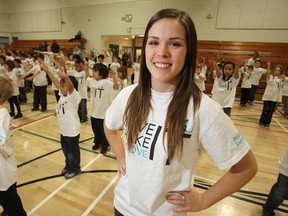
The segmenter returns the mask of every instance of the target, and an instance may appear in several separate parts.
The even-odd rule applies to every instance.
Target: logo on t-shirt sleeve
[[[239,131],[233,138],[233,139],[237,146],[238,147],[244,142],[244,138],[243,137],[240,133]]]

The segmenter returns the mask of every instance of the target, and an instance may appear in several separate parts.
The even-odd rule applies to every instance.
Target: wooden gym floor
[[[117,172],[117,163],[112,152],[102,155],[92,150],[93,140],[93,132],[89,121],[81,125],[80,145],[81,151],[81,165],[83,173],[67,181],[60,173],[64,165],[64,158],[59,141],[59,132],[57,119],[54,114],[55,106],[55,98],[53,92],[49,86],[48,95],[48,110],[42,113],[39,111],[31,112],[33,93],[28,93],[28,103],[22,106],[24,118],[12,120],[14,131],[14,149],[18,167],[18,191],[28,215],[39,216],[53,215],[58,216],[70,216],[87,215],[108,216],[113,215],[113,191],[118,181]],[[261,215],[261,206],[265,201],[272,185],[275,183],[278,173],[278,165],[277,161],[287,147],[288,119],[283,115],[282,107],[278,107],[274,114],[270,129],[259,128],[258,123],[262,108],[262,103],[258,101],[255,105],[244,108],[239,107],[239,100],[236,99],[232,112],[231,118],[238,129],[251,145],[258,162],[259,170],[255,178],[240,191],[225,199],[209,209],[198,213],[190,213],[189,215],[198,216],[202,215],[209,216],[252,216]],[[203,191],[210,187],[225,171],[219,171],[209,156],[204,151],[196,170],[195,185],[196,190]],[[284,202],[277,212],[278,216],[288,215],[288,202]],[[88,98],[88,115],[90,112],[90,103]]]

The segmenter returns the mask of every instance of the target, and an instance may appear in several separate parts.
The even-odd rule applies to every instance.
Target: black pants
[[[15,115],[15,113],[14,104],[15,104],[17,111],[18,114],[21,114],[21,109],[17,96],[13,96],[8,99],[10,107],[10,110],[11,114]]]
[[[16,187],[16,183],[15,183],[10,187],[9,187],[7,191],[0,191],[0,204],[3,208],[5,212],[6,213],[10,216],[25,216],[27,215],[24,209],[20,198],[17,192]]]
[[[245,105],[246,105],[247,101],[248,101],[250,96],[251,88],[241,88],[241,97],[240,104]]]
[[[47,108],[47,85],[43,86],[34,86],[34,95],[33,108],[35,109],[39,109],[39,105],[41,104],[41,108],[42,110],[46,110]]]
[[[256,85],[252,85],[250,93],[250,102],[253,102],[255,98],[255,96],[257,89],[258,86]]]
[[[93,129],[94,137],[94,144],[100,144],[102,148],[106,148],[110,145],[109,144],[105,135],[104,131],[104,127],[103,125],[104,119],[99,119],[91,117],[92,131]]]
[[[269,126],[271,122],[273,114],[274,111],[276,106],[277,102],[269,101],[264,101],[263,106],[262,115],[261,113],[260,121],[259,123],[264,125]]]
[[[18,99],[20,103],[27,103],[27,98],[26,94],[25,87],[19,87],[19,92]]]

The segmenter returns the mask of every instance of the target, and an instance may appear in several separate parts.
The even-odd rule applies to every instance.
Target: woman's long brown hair
[[[201,92],[193,81],[194,74],[195,70],[197,49],[197,36],[194,24],[191,18],[183,11],[175,9],[163,9],[154,15],[150,20],[146,28],[143,42],[141,58],[140,74],[138,86],[134,89],[129,98],[125,112],[124,117],[127,128],[127,140],[129,148],[133,147],[140,131],[146,123],[149,112],[151,109],[151,75],[147,67],[145,50],[149,31],[153,24],[159,20],[164,18],[168,18],[178,20],[183,26],[186,32],[187,52],[184,65],[178,77],[178,81],[171,101],[168,108],[165,125],[164,128],[166,128],[168,144],[168,160],[171,161],[177,152],[181,158],[183,150],[183,138],[185,122],[187,118],[187,111],[190,99],[193,97],[194,107],[194,113],[198,110],[201,99]],[[164,132],[163,141],[166,134]]]

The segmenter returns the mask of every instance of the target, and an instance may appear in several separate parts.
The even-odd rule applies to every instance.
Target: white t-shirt
[[[286,77],[285,80],[282,90],[282,96],[288,96],[288,77]]]
[[[15,70],[16,75],[18,78],[18,79],[17,83],[18,87],[25,87],[25,84],[24,79],[20,79],[21,76],[25,74],[25,72],[23,68],[21,67],[20,68],[16,68],[12,69]]]
[[[47,76],[46,72],[42,70],[41,69],[40,65],[39,64],[35,64],[35,65],[32,70],[33,70],[32,72],[33,74],[37,72],[37,71],[41,71],[33,78],[33,84],[38,87],[43,86],[44,86],[48,85]]]
[[[19,79],[17,75],[16,76],[16,72],[15,67],[12,71],[8,72],[8,75],[12,81],[13,91],[13,96],[15,96],[19,95],[18,80]]]
[[[273,77],[272,75],[269,75],[269,79],[267,80],[267,84],[263,95],[262,98],[263,101],[267,101],[282,102],[282,88],[283,84],[281,78],[280,80],[277,76]]]
[[[75,89],[70,95],[68,92],[67,96],[62,95],[62,94],[59,90],[59,94],[60,98],[57,104],[56,111],[60,129],[60,132],[63,136],[74,137],[80,134],[80,122],[78,114],[78,107],[81,100],[81,98],[79,94]]]
[[[109,105],[109,99],[111,96],[111,92],[113,88],[114,83],[111,81],[107,79],[102,79],[98,81],[88,76],[87,81],[87,85],[90,89],[91,97],[90,95],[91,103],[91,117],[100,119],[104,119],[106,111]]]
[[[140,68],[140,63],[133,63],[134,75],[134,84],[135,84],[139,82]]]
[[[279,172],[284,175],[288,177],[288,149],[286,149],[286,150],[280,159],[278,163],[279,163]]]
[[[184,134],[183,157],[179,160],[173,160],[168,163],[167,144],[167,138],[166,136],[163,144],[163,135],[167,108],[172,98],[172,93],[161,93],[152,90],[152,95],[151,102],[152,108],[148,116],[147,123],[140,132],[134,148],[128,150],[126,136],[124,136],[124,143],[125,149],[127,174],[121,178],[115,190],[114,204],[117,210],[127,216],[166,215],[164,216],[188,215],[188,213],[177,214],[172,211],[172,205],[165,201],[165,196],[169,191],[190,190],[193,188],[193,175],[203,148],[208,152],[220,169],[225,169],[231,167],[241,160],[245,154],[246,155],[250,148],[246,141],[236,129],[233,124],[230,118],[223,112],[221,107],[207,96],[203,93],[200,108],[193,119],[193,99],[191,98],[188,110],[185,130]],[[126,105],[129,97],[136,85],[132,85],[123,89],[114,100],[112,104],[107,110],[105,120],[107,128],[114,130],[124,127],[124,135],[128,132],[123,118]]]
[[[251,81],[252,85],[254,85],[258,86],[262,75],[265,74],[266,74],[267,70],[267,69],[262,68],[258,67],[260,68],[255,68],[255,66],[253,72],[251,76]]]
[[[122,67],[121,66],[119,62],[112,62],[110,66],[110,69],[117,73],[118,68]]]
[[[194,81],[195,83],[202,92],[206,91],[205,90],[205,75],[202,71],[200,74],[196,74],[195,72],[194,77]]]
[[[216,76],[214,81],[215,85],[214,87],[213,85],[213,90],[212,99],[216,101],[224,108],[231,107],[232,109],[234,101],[236,93],[236,89],[240,79],[240,75],[238,79],[234,78],[234,74],[229,80],[222,80],[222,74],[219,78]]]
[[[253,75],[243,71],[242,73],[243,75],[243,79],[241,84],[241,88],[251,88],[252,86],[251,79],[251,75]]]
[[[84,70],[81,71],[76,73],[74,73],[74,75],[78,82],[78,91],[81,97],[81,99],[87,99],[87,92],[86,75],[86,71]]]
[[[55,77],[59,82],[61,78],[59,77],[60,71],[60,69],[55,67],[54,67],[52,69],[54,77]],[[53,82],[52,83],[52,89],[57,91],[60,89],[57,88]]]
[[[14,157],[13,150],[13,137],[12,133],[10,120],[10,116],[6,108],[1,107],[0,110],[0,169],[1,173],[0,178],[0,191],[5,191],[12,185],[16,182],[16,174],[17,166],[16,161]]]

